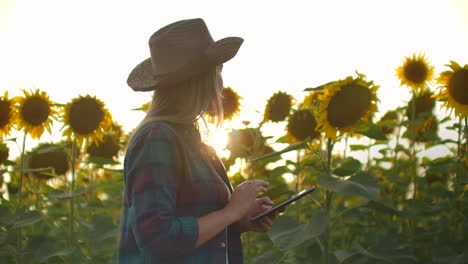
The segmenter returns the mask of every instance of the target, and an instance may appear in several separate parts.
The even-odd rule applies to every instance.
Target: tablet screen
[[[309,188],[300,192],[288,199],[276,205],[267,211],[264,212],[252,218],[251,221],[254,221],[258,219],[263,216],[267,215],[281,208],[286,206],[291,203],[297,200],[314,191],[316,188],[317,187],[313,186]]]

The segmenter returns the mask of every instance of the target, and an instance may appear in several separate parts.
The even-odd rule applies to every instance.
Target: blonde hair
[[[193,124],[202,119],[205,123],[204,114],[209,111],[213,111],[218,126],[222,124],[223,118],[222,93],[223,85],[221,74],[222,64],[208,72],[198,75],[176,86],[166,89],[165,88],[154,90],[152,102],[146,115],[142,121],[135,130],[134,134],[142,127],[147,124],[156,121],[165,121],[180,124]]]

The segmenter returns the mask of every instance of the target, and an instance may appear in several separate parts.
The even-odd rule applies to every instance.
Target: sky
[[[260,122],[267,98],[279,90],[288,92],[300,100],[304,95],[303,89],[355,74],[356,70],[367,75],[368,79],[381,86],[378,92],[380,100],[378,117],[386,111],[403,105],[410,97],[409,88],[400,87],[394,70],[403,63],[404,56],[424,52],[438,73],[449,68],[443,66],[453,59],[463,65],[468,62],[468,0],[384,0],[274,1],[146,1],[90,0],[73,1],[59,0],[0,0],[0,94],[7,90],[12,95],[22,95],[19,89],[39,88],[49,94],[52,101],[66,103],[79,95],[92,95],[104,101],[114,118],[128,131],[135,127],[143,117],[143,112],[131,110],[150,100],[151,93],[134,92],[126,83],[127,76],[137,64],[149,57],[148,38],[158,29],[177,20],[200,17],[204,19],[215,41],[230,36],[244,37],[244,42],[237,56],[225,64],[223,70],[224,84],[233,88],[244,98],[241,119]],[[271,136],[284,133],[271,128]],[[57,138],[54,136],[45,136],[45,140]],[[240,126],[239,121],[231,126]]]

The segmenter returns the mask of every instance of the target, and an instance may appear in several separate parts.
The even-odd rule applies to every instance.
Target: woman
[[[230,37],[214,42],[202,18],[175,22],[161,29],[152,35],[149,41],[151,57],[139,64],[129,75],[128,84],[136,91],[154,91],[152,104],[147,114],[134,133],[129,143],[124,164],[124,178],[125,184],[119,250],[119,263],[224,263],[235,264],[242,263],[241,233],[249,231],[267,232],[271,227],[276,215],[264,217],[254,222],[249,219],[270,208],[274,203],[267,197],[257,199],[257,194],[266,190],[268,183],[262,180],[249,180],[232,189],[223,166],[212,149],[202,143],[196,124],[205,112],[212,110],[217,117],[218,125],[222,120],[222,92],[223,86],[221,74],[222,64],[234,57],[243,42],[242,38]]]

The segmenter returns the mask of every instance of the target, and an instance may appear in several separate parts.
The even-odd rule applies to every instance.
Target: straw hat
[[[156,32],[150,37],[149,42],[151,57],[142,62],[132,70],[127,80],[128,85],[135,91],[149,91],[162,88],[167,88],[196,75],[207,71],[229,60],[235,56],[244,39],[237,37],[227,37],[215,42],[210,34],[204,20],[198,19],[183,20],[173,23],[162,28]]]

